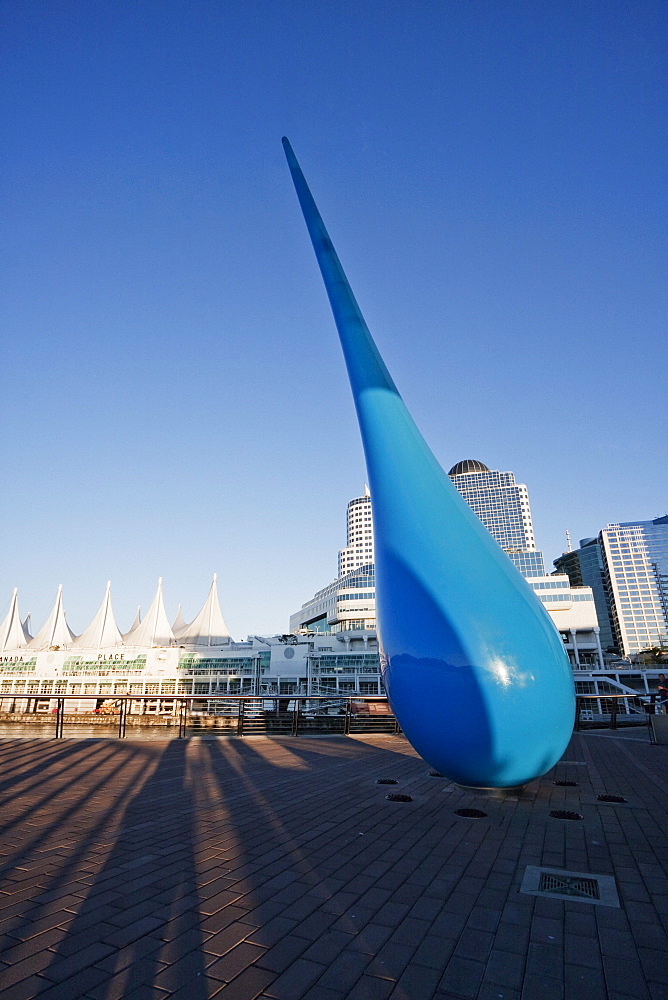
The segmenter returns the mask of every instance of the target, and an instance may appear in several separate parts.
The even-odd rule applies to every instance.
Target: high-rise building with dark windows
[[[451,468],[448,474],[456,488],[490,533],[524,576],[528,578],[544,576],[545,572],[542,552],[536,548],[527,487],[523,484],[516,483],[514,473],[491,470],[480,461],[468,459],[459,462]]]
[[[668,648],[668,515],[652,520],[611,524],[601,531],[599,536],[604,565],[604,577],[609,595],[612,626],[618,647],[626,656],[651,648]]]
[[[527,487],[515,482],[513,473],[491,471],[480,462],[469,460],[454,465],[449,474],[455,485],[486,527],[512,560],[544,606],[561,636],[574,669],[585,670],[604,667],[592,590],[586,586],[572,587],[567,575],[545,576],[542,552],[535,547]],[[354,632],[371,634],[376,626],[375,574],[372,526],[372,500],[366,488],[363,496],[355,498],[348,503],[346,522],[346,545],[339,553],[339,577],[319,591],[290,618],[290,633],[328,633],[349,636]]]
[[[580,539],[580,547],[564,553],[553,561],[557,574],[567,574],[572,587],[588,586],[592,589],[600,631],[600,639],[603,650],[607,652],[620,651],[612,629],[610,602],[607,585],[604,576],[604,564],[600,537]]]
[[[647,649],[668,647],[668,515],[653,520],[610,524],[595,537],[581,540],[579,549],[565,553],[553,562],[557,570],[568,575],[572,585],[579,579],[593,590],[601,631],[601,641],[604,649],[613,648],[625,656],[631,656]]]

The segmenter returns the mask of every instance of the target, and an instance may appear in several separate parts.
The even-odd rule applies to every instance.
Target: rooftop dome
[[[470,459],[467,459],[459,462],[450,469],[448,475],[451,476],[477,472],[486,472],[490,471],[486,465],[479,461]]]

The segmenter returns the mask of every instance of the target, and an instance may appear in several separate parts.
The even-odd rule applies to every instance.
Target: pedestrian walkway
[[[520,795],[476,796],[433,774],[402,737],[193,739],[156,742],[89,740],[0,740],[0,806],[2,884],[0,898],[0,994],[4,1000],[161,1000],[167,998],[237,1000],[539,1000],[668,999],[668,750],[645,741],[576,733],[560,765]],[[555,878],[566,898],[524,893],[532,871],[542,867],[572,874]],[[568,893],[590,891],[599,875],[614,876],[619,906]],[[479,818],[457,815],[462,808],[483,813]],[[389,801],[396,793],[411,801]]]

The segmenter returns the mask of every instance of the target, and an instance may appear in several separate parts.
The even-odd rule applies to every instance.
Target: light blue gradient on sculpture
[[[460,784],[482,787],[514,787],[542,775],[560,759],[571,735],[574,717],[574,687],[570,665],[558,632],[535,594],[456,490],[417,429],[371,337],[288,140],[282,142],[339,331],[361,429],[373,505],[377,613],[384,680],[393,710],[411,744],[433,766]]]

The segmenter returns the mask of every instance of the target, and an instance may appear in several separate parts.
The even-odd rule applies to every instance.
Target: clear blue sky
[[[613,521],[651,518],[666,513],[666,122],[668,7],[662,2],[575,0],[108,0],[5,0],[0,6],[0,125],[5,153],[1,193],[5,258],[0,278],[3,304],[2,414],[3,453],[1,605],[6,608],[13,585],[38,628],[63,582],[69,621],[78,633],[89,623],[110,577],[118,625],[126,630],[139,603],[146,608],[161,574],[170,616],[180,600],[188,620],[198,611],[216,569],[224,612],[233,635],[287,630],[289,614],[336,575],[336,551],[344,543],[345,503],[364,488],[363,458],[338,340],[280,146],[281,135],[289,135],[381,351],[426,438],[445,467],[469,456],[516,475],[529,489],[538,541],[549,563],[564,549],[566,527],[576,540]]]

